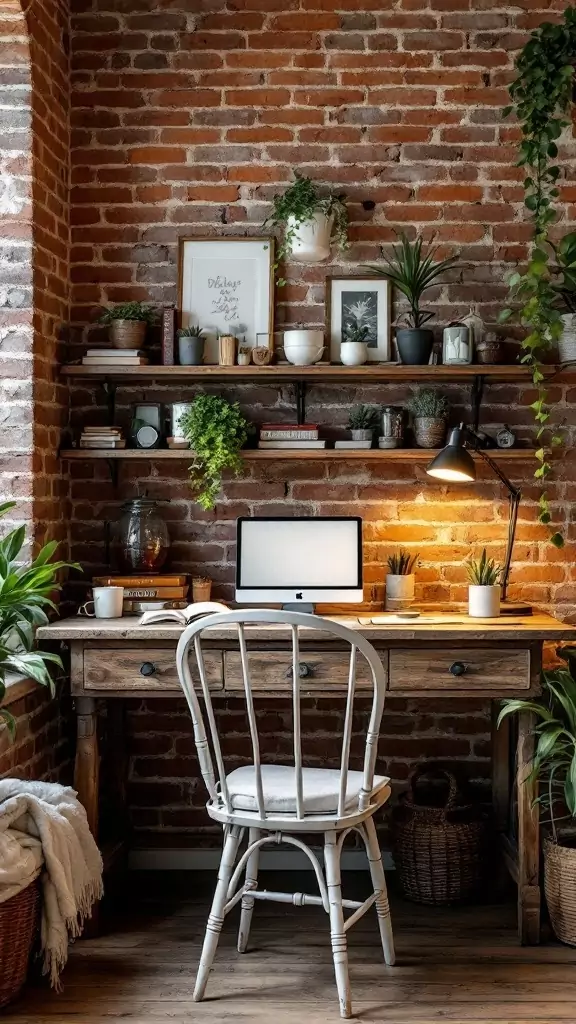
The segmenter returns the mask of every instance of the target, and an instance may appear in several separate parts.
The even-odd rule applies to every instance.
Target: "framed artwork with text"
[[[179,265],[179,303],[182,327],[198,325],[204,329],[206,338],[205,363],[218,363],[218,334],[232,334],[239,338],[242,345],[248,347],[271,347],[273,342],[274,238],[184,238],[180,240]]]

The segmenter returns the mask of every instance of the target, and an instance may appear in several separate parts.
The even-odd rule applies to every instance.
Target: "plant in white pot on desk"
[[[278,248],[277,257],[278,261],[285,258],[304,263],[318,263],[329,258],[333,245],[343,252],[347,247],[348,215],[343,195],[329,191],[326,195],[322,195],[318,184],[307,177],[295,172],[295,180],[284,193],[274,198],[272,213],[264,224],[281,228],[285,235]],[[279,284],[285,283],[280,279]]]
[[[486,548],[484,548],[480,559],[468,561],[466,566],[469,583],[469,613],[470,617],[487,618],[493,618],[500,616],[501,588],[500,584],[503,568],[487,555]]]
[[[414,602],[415,588],[415,576],[413,571],[418,559],[418,554],[412,556],[402,548],[399,552],[388,557],[387,562],[389,571],[385,580],[386,602],[386,610],[393,611],[408,610]]]
[[[511,699],[504,701],[497,725],[510,715],[531,713],[534,725],[535,753],[532,770],[525,781],[529,783],[540,782],[539,805],[550,812],[551,836],[544,839],[544,889],[553,930],[560,941],[576,947],[576,661],[576,648],[566,647],[556,652],[569,666],[542,672],[542,694],[531,700]],[[569,822],[568,828],[557,828],[559,821]]]
[[[402,328],[396,327],[396,339],[402,363],[413,365],[427,365],[432,351],[433,335],[431,330],[425,326],[434,316],[434,312],[420,308],[423,294],[432,287],[438,285],[443,276],[459,264],[459,256],[452,256],[439,261],[434,260],[438,247],[431,248],[427,253],[423,252],[423,239],[419,236],[413,243],[402,233],[399,243],[393,247],[390,255],[383,249],[384,266],[370,265],[367,269],[376,274],[388,278],[398,291],[407,299],[409,310],[403,318],[407,326]]]
[[[368,442],[372,444],[375,430],[378,424],[378,410],[372,406],[360,404],[352,408],[349,414],[348,425],[353,441],[364,442]]]

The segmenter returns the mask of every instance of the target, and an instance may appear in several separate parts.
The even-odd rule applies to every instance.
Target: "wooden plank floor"
[[[45,982],[34,983],[18,1001],[1,1015],[5,1024],[107,1023],[126,1020],[146,1024],[330,1024],[339,1020],[326,917],[321,910],[260,903],[255,906],[250,952],[242,956],[235,951],[236,911],[226,921],[205,1002],[192,1004],[193,981],[213,883],[213,876],[153,876],[133,874],[131,894],[125,887],[115,898],[103,937],[76,942],[64,976],[65,990],[59,996],[47,990]],[[453,909],[421,908],[395,898],[393,905],[398,961],[394,968],[384,967],[373,912],[348,934],[353,1006],[357,1020],[374,1024],[536,1024],[576,1024],[576,950],[552,942],[536,948],[522,948],[516,943],[514,903]],[[262,886],[314,890],[307,875],[299,873],[288,876],[263,876]],[[349,895],[361,897],[367,890],[366,875],[356,874],[347,878]]]

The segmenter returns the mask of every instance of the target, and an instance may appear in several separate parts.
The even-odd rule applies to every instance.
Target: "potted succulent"
[[[556,651],[568,666],[542,672],[542,695],[535,700],[509,699],[504,702],[498,721],[499,725],[508,715],[529,713],[533,716],[536,747],[532,770],[527,779],[541,782],[539,804],[550,811],[551,835],[544,839],[544,890],[552,927],[559,940],[576,947],[576,692],[576,649],[567,647]],[[557,824],[561,819],[572,823],[568,828],[558,829]],[[559,813],[565,808],[567,814]]]
[[[448,409],[448,402],[446,398],[434,389],[420,389],[407,404],[413,416],[413,427],[416,446],[422,448],[437,448],[443,446],[446,434],[446,421]]]
[[[204,329],[197,325],[192,325],[178,330],[178,347],[179,361],[180,365],[202,365],[204,360],[205,338]]]
[[[123,349],[137,350],[143,347],[147,326],[156,323],[158,318],[156,310],[137,301],[120,304],[106,309],[100,318],[100,322],[109,325],[109,337],[113,347]]]
[[[222,472],[228,468],[238,474],[242,465],[240,451],[248,438],[248,424],[237,403],[231,403],[217,395],[200,394],[178,420],[180,432],[188,441],[193,452],[194,461],[190,469],[190,482],[195,494],[195,499],[205,511],[213,508],[221,486]]]
[[[378,411],[375,407],[361,404],[353,407],[350,411],[348,422],[348,428],[351,432],[352,440],[357,441],[373,441],[374,432],[378,424]]]
[[[367,268],[372,272],[385,277],[407,298],[410,309],[404,317],[407,327],[396,330],[396,339],[400,356],[403,363],[414,365],[428,364],[432,349],[433,335],[431,330],[423,326],[433,318],[435,313],[421,309],[422,294],[438,283],[444,274],[458,265],[460,256],[454,256],[438,261],[434,259],[438,247],[431,248],[427,253],[423,253],[423,239],[419,236],[412,244],[405,234],[401,234],[399,244],[393,246],[391,255],[382,250],[385,266],[372,265]]]
[[[502,566],[498,565],[493,558],[488,558],[485,547],[479,560],[470,559],[466,564],[469,583],[468,592],[468,613],[470,617],[487,618],[494,618],[500,615],[501,588],[500,583],[503,571]]]
[[[356,366],[366,364],[368,357],[368,349],[366,338],[369,332],[369,327],[365,325],[347,325],[343,332],[343,338],[340,348],[340,355],[343,364],[349,366]]]
[[[387,562],[389,571],[385,579],[386,597],[386,610],[404,610],[409,608],[414,601],[415,587],[415,576],[413,571],[418,559],[418,554],[412,556],[402,548],[398,553],[389,556]]]
[[[295,180],[282,195],[276,196],[273,201],[273,212],[264,223],[284,230],[284,237],[278,249],[278,261],[286,257],[302,263],[317,263],[329,258],[332,244],[342,251],[347,248],[348,216],[343,194],[331,192],[324,196],[320,194],[318,184],[307,177],[295,172]]]

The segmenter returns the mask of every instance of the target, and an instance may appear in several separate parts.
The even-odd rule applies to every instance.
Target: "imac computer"
[[[335,603],[361,603],[363,595],[362,520],[358,517],[318,517],[238,518],[237,526],[236,602],[253,604],[281,603],[293,610],[309,611],[314,602]]]

